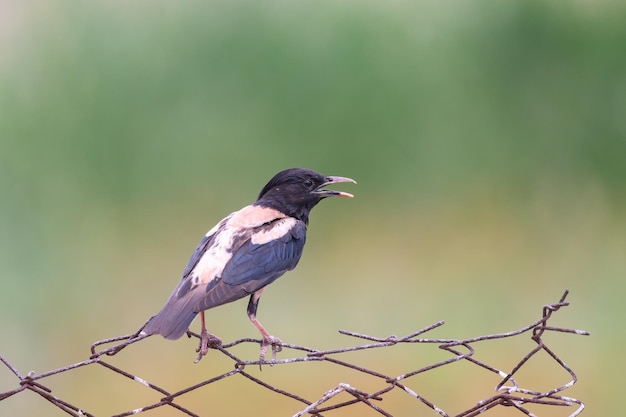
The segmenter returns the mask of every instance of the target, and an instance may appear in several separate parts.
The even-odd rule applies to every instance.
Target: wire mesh
[[[322,350],[294,344],[280,342],[276,349],[285,358],[266,361],[243,359],[233,353],[235,346],[246,344],[260,344],[261,339],[245,338],[225,344],[210,346],[233,363],[233,369],[198,381],[192,381],[182,389],[168,390],[110,363],[106,358],[119,354],[126,347],[144,340],[145,336],[134,334],[101,340],[91,345],[91,355],[88,359],[42,373],[29,372],[24,375],[6,358],[0,354],[0,361],[16,378],[16,387],[0,394],[0,401],[32,391],[46,400],[51,405],[72,416],[96,416],[89,409],[90,405],[71,402],[55,395],[47,382],[52,376],[73,373],[80,368],[100,366],[118,378],[126,378],[157,394],[160,400],[118,413],[113,417],[131,416],[162,407],[170,409],[172,415],[202,416],[202,412],[183,405],[182,398],[192,392],[209,389],[218,381],[242,377],[261,387],[266,395],[276,395],[289,399],[294,405],[294,417],[335,415],[340,411],[363,405],[375,415],[393,416],[391,393],[401,392],[419,405],[441,416],[471,417],[504,407],[527,416],[539,416],[553,407],[569,407],[569,416],[578,416],[585,408],[583,401],[563,394],[578,381],[576,374],[545,342],[545,334],[555,332],[589,336],[587,331],[550,326],[548,323],[554,313],[569,305],[565,300],[568,294],[566,290],[558,302],[543,307],[541,317],[524,327],[510,332],[492,334],[465,339],[425,338],[424,335],[443,325],[443,320],[401,337],[394,336],[380,337],[340,330],[341,334],[360,343],[340,348]],[[475,405],[451,415],[437,405],[433,399],[410,387],[408,382],[420,375],[430,375],[432,371],[460,362],[468,363],[478,371],[497,375],[499,382],[493,391],[475,401]],[[366,390],[358,387],[361,380],[331,384],[319,398],[311,398],[278,386],[269,379],[253,375],[249,369],[258,366],[285,366],[297,363],[324,363],[351,370],[361,377],[371,378],[378,382],[378,388]],[[351,359],[351,353],[364,350],[387,349],[398,345],[415,346],[433,346],[447,353],[445,359],[397,374],[389,374],[381,371],[374,365],[364,366]],[[504,339],[522,338],[529,335],[534,345],[510,370],[499,369],[476,357],[477,345]],[[516,380],[521,370],[539,352],[544,352],[555,367],[566,371],[566,380],[547,390],[523,386]],[[189,331],[188,336],[199,338],[198,334]]]

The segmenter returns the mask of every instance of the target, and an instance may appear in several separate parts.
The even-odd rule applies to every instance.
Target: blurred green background
[[[86,359],[92,341],[135,331],[167,299],[199,238],[226,214],[250,202],[274,172],[297,165],[356,179],[360,184],[341,187],[356,199],[324,201],[313,213],[303,262],[264,293],[258,316],[271,332],[288,342],[323,348],[357,343],[336,333],[341,328],[380,336],[403,335],[442,319],[448,323],[432,336],[460,338],[516,329],[540,317],[541,305],[557,301],[567,287],[572,306],[556,315],[554,325],[590,330],[593,336],[551,335],[547,342],[578,374],[580,382],[564,394],[586,401],[588,415],[619,415],[616,391],[623,378],[626,254],[626,5],[617,1],[392,1],[245,1],[180,2],[138,1],[0,1],[0,352],[22,372],[48,370]],[[115,363],[172,391],[232,368],[215,353],[193,366],[195,342],[152,338],[115,357]],[[160,398],[96,366],[48,379],[54,394],[99,415],[118,413],[156,401]],[[190,396],[186,404],[209,415],[246,415],[261,407],[261,415],[293,415],[299,404],[281,400],[239,377]],[[487,376],[482,387],[478,369],[460,366],[419,378],[408,385],[453,415],[492,394],[498,379]],[[359,377],[313,364],[266,368],[261,376],[313,400],[341,381],[360,387]],[[370,367],[399,374],[444,357],[432,346],[360,356]],[[208,312],[209,329],[226,340],[258,336],[245,316],[245,300]],[[1,416],[64,415],[33,394],[23,393],[0,402]],[[527,337],[508,344],[485,344],[487,362],[507,370],[533,346]],[[531,369],[522,384],[530,389],[547,381],[563,384],[568,377],[548,360]],[[397,394],[397,416],[434,414],[426,408]],[[18,386],[16,378],[0,367],[0,393]],[[567,416],[573,409],[533,409],[541,416]],[[253,346],[242,354],[251,359],[258,353]],[[167,416],[171,409],[146,414]]]

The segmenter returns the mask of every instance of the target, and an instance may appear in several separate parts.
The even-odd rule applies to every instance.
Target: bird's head
[[[270,207],[279,210],[284,213],[308,222],[308,214],[313,207],[324,198],[336,196],[343,197],[354,197],[349,193],[327,189],[323,188],[331,184],[345,182],[357,183],[353,179],[336,176],[325,176],[312,170],[301,168],[292,168],[277,173],[265,186],[261,191],[255,204]]]

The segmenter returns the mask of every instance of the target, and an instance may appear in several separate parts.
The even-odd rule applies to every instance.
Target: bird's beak
[[[354,197],[350,193],[332,190],[322,189],[324,187],[330,184],[339,183],[351,182],[356,184],[356,181],[350,178],[337,176],[330,176],[326,177],[326,181],[312,192],[319,195],[322,197],[340,196],[341,197]]]

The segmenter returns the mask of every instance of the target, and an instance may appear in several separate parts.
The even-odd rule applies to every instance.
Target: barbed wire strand
[[[46,378],[97,364],[119,375],[132,380],[162,395],[159,401],[114,415],[113,417],[127,417],[161,407],[170,407],[185,415],[199,417],[199,414],[177,403],[178,398],[186,394],[221,380],[240,375],[266,390],[290,399],[304,406],[293,417],[308,415],[321,417],[325,414],[359,404],[364,405],[380,416],[393,417],[392,413],[379,406],[385,395],[396,389],[405,393],[443,417],[451,417],[444,410],[403,383],[410,378],[459,361],[465,361],[499,376],[501,380],[495,387],[496,394],[479,401],[474,406],[459,413],[454,417],[474,417],[498,406],[511,407],[530,417],[537,417],[525,405],[532,404],[541,406],[576,407],[569,417],[578,416],[586,407],[581,400],[559,394],[577,383],[577,375],[557,354],[544,343],[543,335],[547,332],[568,333],[578,335],[589,335],[588,331],[550,326],[548,322],[554,313],[569,305],[565,300],[568,294],[567,289],[558,302],[542,307],[542,317],[523,328],[508,332],[485,335],[461,340],[438,338],[425,338],[419,337],[445,324],[442,320],[402,337],[393,336],[379,337],[343,330],[338,331],[344,336],[368,342],[363,344],[324,350],[282,342],[273,347],[273,360],[267,361],[242,359],[232,352],[233,347],[244,344],[260,344],[261,340],[253,338],[244,338],[220,345],[212,345],[212,349],[220,352],[233,362],[234,369],[195,383],[175,392],[171,392],[105,361],[105,357],[117,355],[122,349],[148,337],[138,333],[100,340],[92,344],[89,359],[38,374],[32,371],[24,375],[0,354],[0,362],[17,378],[19,385],[14,389],[0,393],[0,401],[27,391],[34,392],[62,411],[74,417],[96,417],[88,411],[55,396],[50,388],[43,383]],[[248,366],[267,365],[278,366],[303,362],[325,362],[375,378],[385,385],[377,391],[365,392],[348,383],[340,383],[328,390],[318,399],[311,401],[297,394],[273,385],[245,371]],[[400,344],[435,345],[453,356],[446,359],[393,376],[338,358],[357,351],[388,348]],[[532,331],[531,339],[537,344],[510,371],[505,372],[474,357],[476,343],[518,336]],[[542,351],[569,374],[570,380],[545,392],[520,387],[514,377],[532,357]],[[287,349],[299,355],[276,360],[276,352]],[[190,331],[187,336],[199,338],[198,334]],[[120,342],[113,346],[99,350],[102,346]],[[342,394],[347,394],[348,398],[344,399]]]

